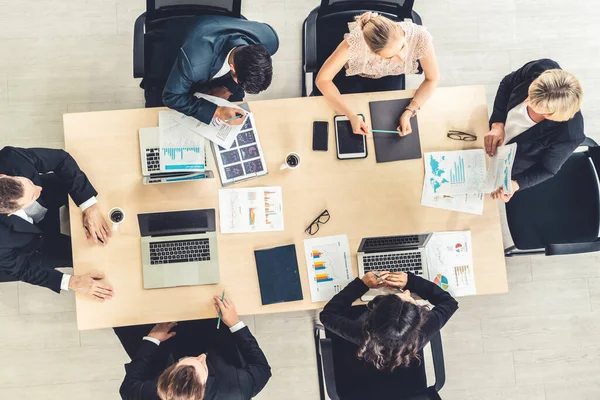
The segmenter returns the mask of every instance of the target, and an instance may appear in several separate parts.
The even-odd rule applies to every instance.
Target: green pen
[[[372,133],[385,133],[400,134],[400,132],[396,130],[397,131],[385,130],[371,130]]]
[[[374,275],[379,279],[381,278],[380,275],[376,274],[378,273],[373,272]],[[404,291],[398,287],[396,287],[397,290],[402,293]]]
[[[219,310],[218,317],[217,329],[219,329],[222,317],[222,312],[220,311]],[[224,297],[225,293],[223,289],[221,300],[222,303],[224,301]]]

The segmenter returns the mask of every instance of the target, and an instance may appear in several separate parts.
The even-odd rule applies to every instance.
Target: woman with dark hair
[[[368,272],[361,279],[357,278],[333,298],[324,308],[320,315],[321,322],[328,330],[360,347],[356,355],[381,370],[390,372],[399,367],[405,367],[418,358],[418,353],[429,341],[432,335],[439,331],[446,323],[458,308],[458,303],[450,294],[431,282],[413,274],[400,272],[395,273],[383,272]],[[398,293],[378,296],[368,303],[366,312],[356,319],[349,318],[349,313],[353,302],[358,299],[370,289],[385,286],[398,290]],[[411,291],[435,306],[431,309],[418,305],[411,295]]]

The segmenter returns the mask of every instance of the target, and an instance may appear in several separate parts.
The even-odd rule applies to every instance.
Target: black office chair
[[[321,400],[329,399],[334,400],[369,399],[410,400],[440,400],[439,392],[445,383],[445,370],[441,337],[439,332],[431,338],[430,345],[432,352],[435,375],[435,385],[428,387],[424,361],[405,368],[398,368],[390,374],[379,371],[374,367],[356,356],[357,346],[325,329],[317,323],[314,333],[320,394]],[[352,314],[356,313],[355,317],[364,312],[365,306],[360,306],[352,308]],[[423,353],[421,349],[420,356],[423,361]]]
[[[172,62],[163,58],[169,58],[175,59],[177,52],[183,41],[185,24],[172,23],[178,20],[183,21],[187,18],[200,15],[225,15],[243,19],[241,12],[241,0],[146,0],[146,12],[142,14],[136,19],[134,27],[133,60],[133,72],[134,78],[144,78],[155,65],[159,68],[164,65],[170,70]],[[171,45],[168,47],[173,49],[175,56],[161,57],[164,59],[158,62],[152,58],[155,46],[159,46],[160,34],[153,34],[161,31],[168,23]],[[156,72],[156,76],[163,76],[164,72]],[[178,26],[182,29],[177,31]]]
[[[412,10],[415,0],[321,0],[321,5],[310,12],[303,24],[303,53],[302,96],[313,95],[321,95],[314,83],[317,73],[323,64],[341,42],[348,31],[348,23],[354,20],[354,17],[368,11],[375,11],[393,20],[401,21],[409,17],[415,23],[421,25],[422,21],[419,15]],[[380,78],[387,81],[386,85],[392,90],[403,90],[405,86],[405,78],[403,74],[398,76],[391,76]],[[344,69],[334,78],[334,82],[350,81],[364,78],[356,76],[346,77]],[[312,90],[307,89],[307,81],[312,81]],[[312,73],[312,77],[306,76]]]
[[[586,138],[582,145],[588,147],[587,151],[573,153],[554,177],[531,188],[516,192],[511,200],[505,205],[509,229],[515,245],[505,249],[505,256],[537,254],[554,255],[574,254],[600,251],[600,240],[598,236],[600,225],[600,200],[598,182],[600,167],[600,148],[593,140]]]

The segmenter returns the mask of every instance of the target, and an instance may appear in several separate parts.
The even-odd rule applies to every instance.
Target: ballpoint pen
[[[219,311],[218,316],[217,329],[219,329],[222,317],[222,311]],[[224,299],[224,295],[225,293],[223,289],[221,300],[221,304],[222,303]]]
[[[96,238],[103,244],[105,243],[101,238],[96,235]],[[91,233],[88,227],[86,226],[84,226],[84,227],[88,233],[90,233],[91,236]]]
[[[373,272],[374,275],[379,279],[381,278],[380,275],[376,274],[378,273]],[[397,287],[396,288],[397,290],[402,293],[404,291],[401,288]]]
[[[227,122],[237,119],[242,118],[245,116],[242,114],[236,114],[236,116],[230,118],[224,121]]]
[[[371,130],[372,133],[386,133],[399,134],[400,132],[396,130],[397,131],[387,130]]]

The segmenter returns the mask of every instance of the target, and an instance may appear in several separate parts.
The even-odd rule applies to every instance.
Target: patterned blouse
[[[366,44],[363,34],[358,22],[352,22],[348,24],[349,28],[349,32],[344,37],[349,46],[348,52],[349,58],[345,66],[346,70],[346,76],[357,75],[375,79],[390,75],[415,74],[418,72],[418,65],[417,60],[424,56],[431,45],[432,41],[431,34],[422,26],[407,21],[398,23],[405,34],[408,50],[406,59],[402,61],[396,61],[388,60],[373,53]]]

